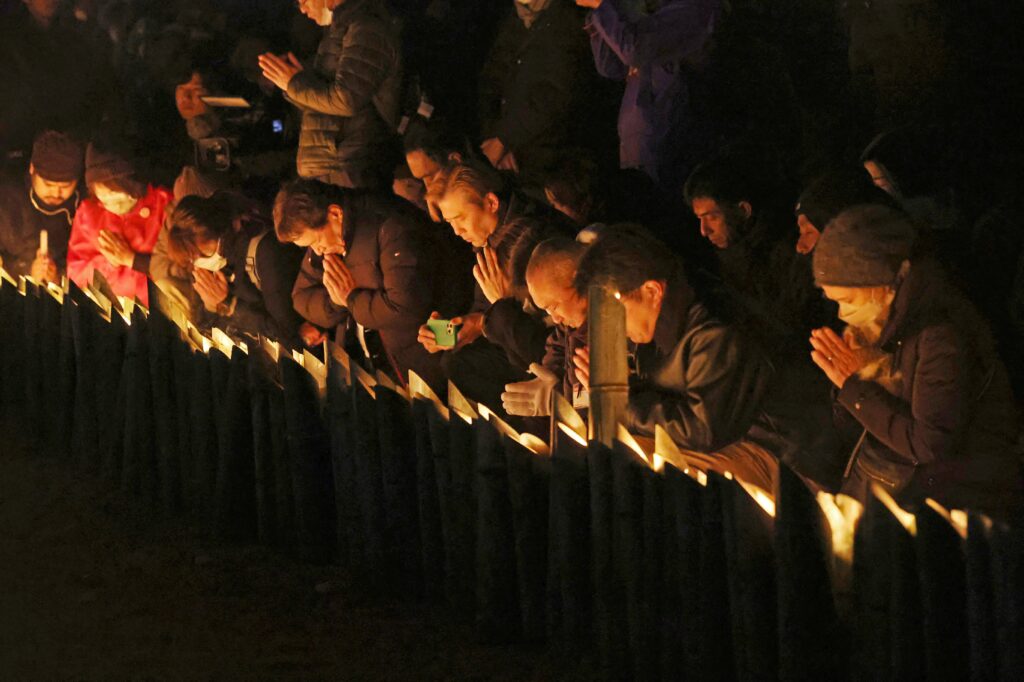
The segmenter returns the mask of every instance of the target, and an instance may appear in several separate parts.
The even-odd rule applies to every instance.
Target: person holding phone
[[[438,182],[438,207],[455,234],[471,245],[477,253],[472,273],[477,285],[472,307],[452,321],[461,326],[455,346],[440,345],[428,319],[419,329],[419,341],[428,352],[441,354],[446,375],[468,397],[499,411],[503,408],[501,395],[506,384],[529,380],[528,367],[543,358],[549,331],[542,312],[530,302],[526,284],[526,267],[534,247],[546,238],[560,233],[571,234],[572,230],[562,215],[528,200],[509,187],[497,172],[482,163],[467,162],[453,166]],[[444,317],[435,313],[432,320]]]

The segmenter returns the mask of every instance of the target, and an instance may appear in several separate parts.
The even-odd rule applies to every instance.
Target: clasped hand
[[[101,254],[111,265],[115,266],[132,267],[136,253],[130,246],[124,236],[118,233],[107,230],[101,230],[98,239],[98,248]]]
[[[813,348],[811,355],[813,361],[826,375],[836,387],[842,388],[846,381],[864,367],[865,363],[864,354],[853,348],[832,329],[825,327],[811,331],[810,342]]]
[[[328,254],[323,257],[324,274],[323,283],[332,302],[336,305],[347,308],[349,295],[356,288],[354,278],[342,259],[334,254]]]

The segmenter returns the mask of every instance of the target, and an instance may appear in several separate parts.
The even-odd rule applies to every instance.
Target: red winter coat
[[[67,270],[69,278],[80,287],[85,288],[92,280],[94,271],[98,270],[106,278],[115,294],[136,298],[144,305],[148,305],[148,293],[147,282],[148,258],[136,257],[135,268],[126,266],[112,266],[99,251],[98,242],[100,230],[108,230],[121,234],[136,253],[147,255],[153,251],[163,221],[166,207],[173,197],[167,189],[149,186],[146,194],[127,215],[119,216],[106,210],[94,197],[82,202],[75,217],[68,246]]]

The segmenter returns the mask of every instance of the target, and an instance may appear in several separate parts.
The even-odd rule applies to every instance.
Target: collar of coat
[[[886,352],[894,352],[901,342],[933,324],[960,319],[967,319],[974,316],[950,314],[954,308],[970,308],[970,304],[948,281],[941,265],[932,258],[913,259],[909,272],[897,286],[896,294],[890,309],[890,314],[879,339],[878,346]],[[976,334],[977,330],[963,330]]]
[[[667,280],[666,290],[654,331],[653,341],[660,354],[667,354],[671,352],[687,332],[688,312],[695,299],[694,292],[686,280],[681,268],[678,268],[674,274]]]
[[[80,202],[80,192],[77,186],[71,197],[61,204],[55,207],[44,203],[36,195],[31,184],[31,178],[27,173],[24,180],[24,184],[30,205],[32,206],[34,210],[44,215],[52,217],[63,214],[70,226],[73,222],[74,215]]]
[[[350,22],[353,15],[363,9],[372,10],[381,8],[373,6],[377,4],[377,0],[344,0],[344,2],[333,9],[331,25],[333,27],[342,26]]]
[[[487,244],[491,249],[505,251],[512,245],[522,232],[526,224],[518,219],[531,216],[533,207],[529,201],[512,192],[500,199],[499,208],[499,219],[498,224],[487,240]]]

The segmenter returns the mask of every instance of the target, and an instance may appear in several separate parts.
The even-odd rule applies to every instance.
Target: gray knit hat
[[[910,257],[916,236],[915,230],[907,217],[898,209],[877,205],[858,205],[845,210],[829,223],[817,243],[813,256],[813,270],[817,286],[869,287],[893,284],[902,263]]]

